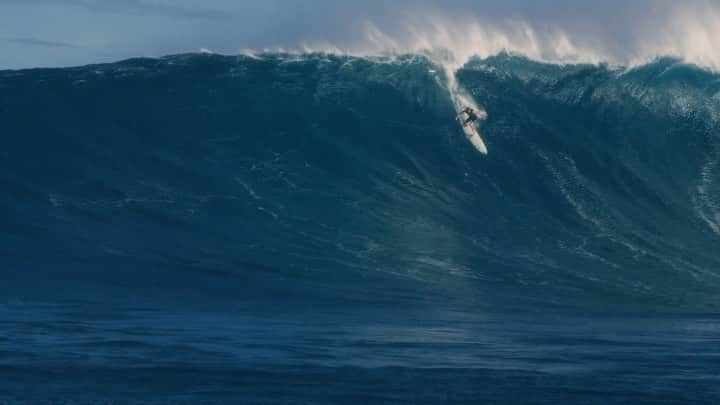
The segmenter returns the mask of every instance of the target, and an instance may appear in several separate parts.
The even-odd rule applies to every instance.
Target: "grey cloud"
[[[177,6],[162,2],[151,0],[0,0],[0,4],[37,5],[68,6],[83,8],[96,12],[121,13],[156,16],[162,16],[182,18],[201,19],[221,19],[229,17],[228,13],[220,10],[208,8],[197,8]]]
[[[51,41],[35,38],[11,38],[6,41],[10,42],[19,44],[33,46],[53,48],[76,48],[76,46],[72,44],[64,42],[56,41]]]

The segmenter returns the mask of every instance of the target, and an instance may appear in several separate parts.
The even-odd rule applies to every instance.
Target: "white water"
[[[716,40],[720,35],[720,0],[650,0],[642,4],[623,5],[628,14],[606,13],[604,22],[603,16],[592,13],[598,7],[580,7],[576,18],[544,20],[536,16],[524,14],[522,8],[508,15],[492,15],[473,8],[458,9],[418,7],[406,9],[389,23],[375,18],[358,16],[356,20],[364,21],[360,32],[345,36],[326,36],[322,39],[304,38],[303,45],[304,50],[342,52],[365,56],[391,53],[402,54],[449,50],[461,64],[475,55],[483,58],[503,52],[524,55],[531,59],[551,63],[605,63],[616,66],[633,67],[649,63],[660,57],[673,57],[715,71],[720,71],[720,50]],[[355,25],[347,29],[358,30],[359,26]]]

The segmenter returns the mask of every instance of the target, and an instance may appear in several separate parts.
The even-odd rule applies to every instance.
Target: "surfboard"
[[[466,137],[473,145],[478,151],[482,153],[487,155],[488,151],[486,146],[481,136],[474,123],[462,125],[466,118],[466,114],[464,113],[457,118],[460,124]]]

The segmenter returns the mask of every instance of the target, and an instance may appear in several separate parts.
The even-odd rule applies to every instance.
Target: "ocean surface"
[[[0,71],[0,403],[188,403],[314,403],[720,404],[720,75],[669,58],[636,67],[543,64],[509,53],[467,62],[452,78],[489,114],[479,127],[490,154],[481,155],[462,134],[443,67],[430,56],[360,57],[322,54],[234,56],[190,54],[71,68]]]

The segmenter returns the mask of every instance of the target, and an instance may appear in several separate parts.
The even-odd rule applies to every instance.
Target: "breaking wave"
[[[183,55],[74,68],[0,72],[0,119],[4,124],[0,163],[1,249],[9,293],[76,296],[179,293],[185,299],[264,299],[423,303],[505,308],[509,305],[551,306],[564,308],[700,310],[717,307],[720,282],[718,177],[720,100],[720,76],[671,58],[628,69],[586,64],[553,65],[506,53],[470,58],[454,67],[431,55],[364,57],[317,53],[296,55],[269,53],[251,56]],[[481,126],[490,154],[481,156],[463,136],[448,89],[461,88],[489,114]]]

